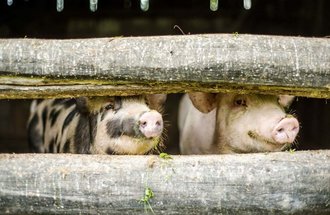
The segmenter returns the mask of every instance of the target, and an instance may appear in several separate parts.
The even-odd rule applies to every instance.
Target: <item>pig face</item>
[[[149,102],[151,98],[149,95],[149,100],[146,100],[142,97],[128,97],[124,98],[114,97],[106,101],[92,101],[93,108],[91,109],[102,110],[97,112],[94,134],[95,135],[92,150],[93,153],[100,153],[105,152],[108,154],[143,154],[155,148],[160,141],[161,136],[163,129],[163,122],[161,114],[158,111],[150,109],[150,106],[157,106],[153,100],[150,104]],[[96,114],[92,112],[91,115]]]
[[[192,93],[190,97],[195,107],[202,112],[206,113],[217,107],[216,116],[216,126],[214,139],[214,143],[217,147],[220,153],[239,153],[256,152],[279,151],[284,149],[294,142],[296,136],[299,130],[299,124],[296,118],[285,113],[285,108],[290,105],[294,97],[290,96],[276,96],[251,94],[247,95],[233,94],[222,94]]]
[[[28,126],[30,147],[35,152],[58,152],[81,153],[104,154],[145,154],[152,150],[157,146],[161,144],[161,136],[163,129],[163,121],[160,113],[162,105],[165,101],[167,95],[154,95],[123,97],[104,97],[68,99],[36,100],[31,104],[31,113]]]

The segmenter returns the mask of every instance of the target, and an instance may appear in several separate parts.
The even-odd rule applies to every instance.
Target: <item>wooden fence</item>
[[[253,214],[330,214],[330,150],[309,152],[286,152],[263,154],[220,155],[194,156],[172,156],[172,159],[164,159],[157,156],[127,156],[47,154],[0,155],[0,207],[2,212],[14,214],[44,214],[53,213],[62,214],[143,214],[146,209],[150,214],[152,209],[155,214]]]
[[[326,38],[314,38],[225,34],[195,35],[178,36],[115,38],[73,40],[8,39],[0,40],[0,98],[70,97],[84,95],[101,95],[118,94],[123,95],[141,93],[169,93],[193,91],[193,90],[213,92],[225,91],[258,92],[273,94],[291,94],[319,98],[330,98],[330,40]]]
[[[153,156],[116,156],[52,154],[0,154],[0,208],[3,213],[14,214],[43,214],[47,213],[62,214],[139,214],[143,213],[166,214],[312,214],[330,214],[330,150],[315,151],[268,153],[237,155],[173,156],[171,160]],[[148,93],[174,93],[194,91],[215,92],[230,92],[276,94],[284,94],[320,98],[330,98],[330,40],[325,38],[314,38],[226,34],[222,35],[192,35],[178,36],[115,38],[72,40],[6,39],[0,40],[0,98],[8,99],[116,95],[126,95]]]

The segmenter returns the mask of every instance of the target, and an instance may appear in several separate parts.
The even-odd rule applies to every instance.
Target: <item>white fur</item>
[[[209,113],[202,113],[195,108],[192,104],[188,96],[189,95],[184,95],[180,103],[178,125],[180,133],[180,149],[182,154],[208,154],[214,151],[213,146],[214,132],[215,134],[216,111],[215,109]]]

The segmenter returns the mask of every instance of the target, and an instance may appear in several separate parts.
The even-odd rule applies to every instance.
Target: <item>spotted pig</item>
[[[60,99],[34,100],[31,105],[31,111],[28,126],[28,135],[29,145],[32,152],[47,153],[66,153],[101,154],[146,154],[157,148],[162,143],[163,121],[161,113],[162,106],[166,99],[166,95],[158,94],[153,95],[124,97],[100,97],[88,98],[84,97],[75,99]]]

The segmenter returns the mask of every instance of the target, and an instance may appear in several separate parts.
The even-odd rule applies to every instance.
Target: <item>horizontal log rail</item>
[[[3,213],[14,214],[45,214],[49,213],[64,214],[131,214],[144,213],[144,210],[152,211],[156,214],[202,214],[210,213],[221,214],[326,214],[330,214],[330,150],[316,151],[285,152],[250,154],[193,156],[173,156],[167,159],[155,155],[143,156],[118,156],[96,155],[50,154],[0,154],[0,207]]]
[[[25,39],[0,39],[0,98],[29,98],[52,97],[69,97],[85,95],[126,95],[148,93],[176,93],[192,91],[217,92],[237,91],[244,93],[256,92],[270,94],[291,94],[299,96],[322,98],[330,98],[330,38],[315,38],[229,34],[206,34],[200,35],[166,36],[152,37],[123,37],[88,39],[60,40]]]

